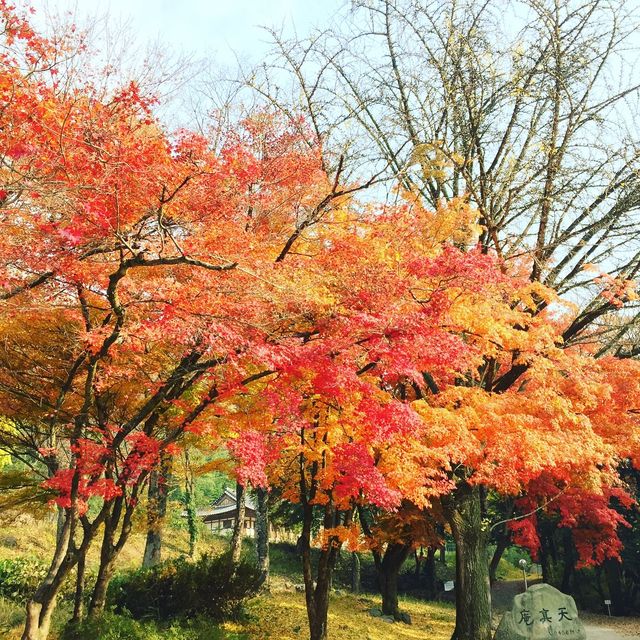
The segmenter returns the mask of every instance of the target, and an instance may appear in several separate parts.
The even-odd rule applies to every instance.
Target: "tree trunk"
[[[65,512],[63,508],[58,506],[56,509],[56,541],[60,541],[63,531],[64,524],[65,518]]]
[[[542,516],[537,517],[536,529],[540,543],[539,559],[541,567],[543,583],[553,584],[553,568],[556,557],[555,545],[553,537],[556,530],[555,524]]]
[[[575,559],[576,561],[572,535],[571,530],[566,527],[562,532],[563,566],[563,572],[561,586],[561,591],[574,596],[574,587]]]
[[[103,612],[105,607],[108,586],[115,568],[115,562],[127,541],[131,532],[133,515],[137,501],[138,491],[142,489],[142,484],[133,487],[129,498],[124,493],[111,503],[111,509],[105,521],[98,573],[89,606],[89,616],[95,616]],[[116,541],[116,535],[119,527],[119,533]],[[144,476],[139,482],[144,482]]]
[[[315,585],[314,585],[310,543],[313,514],[313,507],[307,503],[303,503],[303,529],[300,538],[302,553],[303,575],[305,587],[305,597],[310,633],[310,640],[326,640],[328,631],[328,618],[329,596],[333,571],[341,544],[338,539],[331,536],[319,553]],[[324,506],[324,526],[325,530],[335,527],[340,522],[339,514],[330,502]],[[345,513],[344,524],[349,524],[352,513]]]
[[[256,541],[257,563],[260,574],[260,579],[262,584],[268,587],[270,562],[269,553],[269,515],[268,510],[269,495],[266,489],[258,488],[256,491],[256,520],[255,525]]]
[[[105,523],[103,538],[100,557],[100,563],[96,579],[89,606],[89,615],[94,616],[103,611],[106,601],[107,588],[112,574],[115,557],[114,541],[115,537],[117,522],[119,519],[119,504],[115,504],[111,515]],[[116,502],[120,503],[119,498]]]
[[[382,611],[384,615],[392,616],[397,619],[399,618],[398,597],[398,577],[400,569],[407,558],[411,549],[410,545],[390,543],[385,550],[378,572],[378,577],[380,589],[382,597]]]
[[[503,527],[497,537],[497,544],[489,565],[490,584],[493,585],[496,581],[496,576],[499,563],[512,538],[509,531],[504,524]]]
[[[320,553],[316,584],[314,591],[314,606],[315,618],[313,622],[310,626],[310,640],[326,640],[328,631],[328,618],[329,596],[334,561],[331,560],[332,550],[328,549],[323,549]]]
[[[432,546],[428,548],[425,563],[425,570],[424,568],[426,595],[427,599],[431,600],[435,599],[437,594],[436,573],[436,548]]]
[[[152,471],[149,478],[147,516],[147,535],[142,567],[150,567],[160,563],[162,550],[162,531],[166,514],[169,484],[168,480],[171,472],[171,458],[165,454],[161,458],[160,468]]]
[[[445,531],[443,525],[440,524],[435,527],[438,535],[443,541],[442,547],[439,547],[439,562],[446,566],[446,550]]]
[[[55,607],[55,594],[52,598],[46,597],[39,603],[34,597],[27,605],[27,612],[25,625],[25,629],[22,636],[22,640],[46,640],[48,636],[52,614]]]
[[[84,590],[85,568],[85,557],[80,557],[77,566],[76,587],[74,597],[74,609],[72,618],[72,622],[77,623],[81,620],[84,614]]]
[[[358,555],[356,551],[352,552],[351,573],[351,589],[352,593],[356,594],[360,594],[361,580],[361,565],[360,560]]]
[[[245,512],[245,489],[239,482],[236,487],[236,492],[237,514],[231,541],[231,561],[233,565],[237,565],[240,560],[242,548],[242,543],[244,530]]]
[[[607,559],[604,563],[604,568],[609,594],[609,598],[611,601],[611,611],[613,615],[619,616],[623,616],[628,614],[627,598],[622,583],[622,565],[617,559]]]
[[[455,491],[445,502],[445,514],[451,528],[456,545],[456,625],[451,640],[491,640],[491,601],[488,562],[488,548],[489,534],[482,520],[480,488],[463,483],[459,485]]]
[[[82,547],[75,552],[71,551],[70,544],[74,533],[77,515],[73,512],[66,512],[64,523],[59,536],[57,536],[55,553],[47,574],[27,604],[25,626],[21,640],[47,640],[52,615],[55,608],[57,595],[64,580],[74,567],[79,557],[86,553],[88,542],[84,541]]]
[[[114,554],[111,560],[100,565],[90,604],[89,611],[89,616],[97,616],[103,612],[106,604],[107,592],[109,584],[115,568],[115,560],[116,554]]]
[[[191,468],[188,450],[185,449],[185,501],[184,499],[189,535],[189,555],[192,559],[195,557],[198,535],[198,521],[195,502],[194,486],[193,473]]]

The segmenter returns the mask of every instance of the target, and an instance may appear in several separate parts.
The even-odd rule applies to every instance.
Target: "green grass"
[[[62,602],[56,609],[50,640],[297,640],[307,637],[307,620],[303,594],[295,589],[302,583],[301,563],[294,544],[280,543],[270,546],[271,590],[251,600],[246,607],[247,615],[242,621],[217,624],[203,617],[186,623],[177,622],[163,625],[153,620],[138,621],[109,612],[101,619],[84,628],[79,636],[61,638],[64,623],[70,618],[70,605]],[[338,560],[333,585],[341,592],[332,594],[329,620],[331,640],[384,640],[390,637],[400,640],[448,640],[454,625],[455,611],[452,604],[444,602],[427,602],[419,597],[419,590],[400,595],[400,607],[413,618],[413,625],[383,623],[369,614],[369,609],[380,607],[380,597],[375,592],[375,573],[371,553],[359,553],[364,593],[358,597],[349,593],[351,553],[344,551]],[[0,559],[21,556],[34,556],[48,562],[54,539],[54,523],[47,520],[24,520],[2,525],[3,534],[0,538]],[[0,599],[0,639],[19,640],[24,618],[23,605]],[[118,562],[118,570],[140,566],[144,547],[144,522],[140,522]],[[188,548],[188,533],[178,520],[169,529],[165,537],[164,557],[169,558],[185,554]],[[197,551],[216,553],[228,548],[229,539],[203,531]],[[448,552],[446,565],[436,562],[438,580],[452,580],[456,554]],[[501,578],[519,578],[521,574],[514,565],[503,559],[499,572]],[[403,584],[412,587],[415,564],[411,556],[403,568]],[[243,551],[247,558],[256,557],[253,540],[245,540]],[[96,568],[97,560],[98,544],[89,557],[88,568]]]

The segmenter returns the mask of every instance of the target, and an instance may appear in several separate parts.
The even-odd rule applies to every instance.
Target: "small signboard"
[[[612,601],[611,603],[611,600],[608,600],[608,599],[604,601],[605,605],[611,605]]]
[[[446,592],[451,591],[454,589],[454,581],[448,581],[444,583],[444,589]]]

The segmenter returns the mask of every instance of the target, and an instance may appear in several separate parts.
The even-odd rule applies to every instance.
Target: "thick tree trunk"
[[[385,550],[378,572],[378,577],[380,589],[382,597],[382,611],[384,615],[392,616],[397,619],[399,618],[398,597],[398,577],[400,569],[410,553],[411,547],[408,545],[390,543]]]
[[[162,552],[162,532],[167,509],[168,492],[169,486],[168,480],[171,472],[171,458],[163,454],[159,470],[155,469],[150,473],[148,491],[147,520],[147,535],[142,567],[150,567],[160,563]]]
[[[245,514],[245,489],[239,482],[236,487],[236,492],[237,514],[230,546],[231,550],[231,560],[232,564],[237,565],[240,560],[242,548],[242,543],[244,530]]]
[[[437,594],[436,573],[436,547],[429,547],[426,555],[424,572],[425,580],[426,597],[430,600],[435,599]]]
[[[609,594],[609,598],[611,601],[611,611],[613,615],[620,616],[628,615],[628,605],[632,600],[625,593],[622,582],[622,565],[618,560],[612,559],[607,559],[604,563],[604,568]]]
[[[574,583],[575,563],[576,559],[572,535],[570,529],[566,528],[562,531],[563,566],[563,572],[561,586],[561,591],[568,594],[574,595]]]
[[[27,606],[27,612],[25,625],[25,629],[22,636],[22,640],[46,640],[48,636],[50,627],[51,619],[55,606],[55,595],[52,597],[43,598],[42,602],[38,602],[35,598],[30,601]]]
[[[482,520],[481,493],[479,487],[464,483],[458,486],[454,494],[449,497],[445,504],[445,514],[450,525],[456,545],[456,625],[451,640],[491,640],[491,601],[488,562],[488,548],[489,534]]]
[[[258,488],[256,491],[256,521],[255,525],[256,541],[257,564],[260,572],[260,579],[263,585],[268,587],[270,562],[269,555],[269,515],[268,510],[269,495],[266,489]]]
[[[553,584],[553,568],[556,557],[556,553],[553,535],[556,530],[555,524],[545,519],[543,515],[537,518],[536,529],[540,543],[539,557],[542,573],[543,582],[549,584]]]

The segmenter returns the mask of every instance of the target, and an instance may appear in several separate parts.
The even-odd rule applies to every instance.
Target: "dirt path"
[[[640,618],[620,618],[591,614],[583,614],[581,617],[585,625],[588,640],[640,640]]]
[[[589,624],[585,626],[587,634],[587,640],[640,640],[640,635],[633,635],[621,634],[609,627],[599,627]]]

